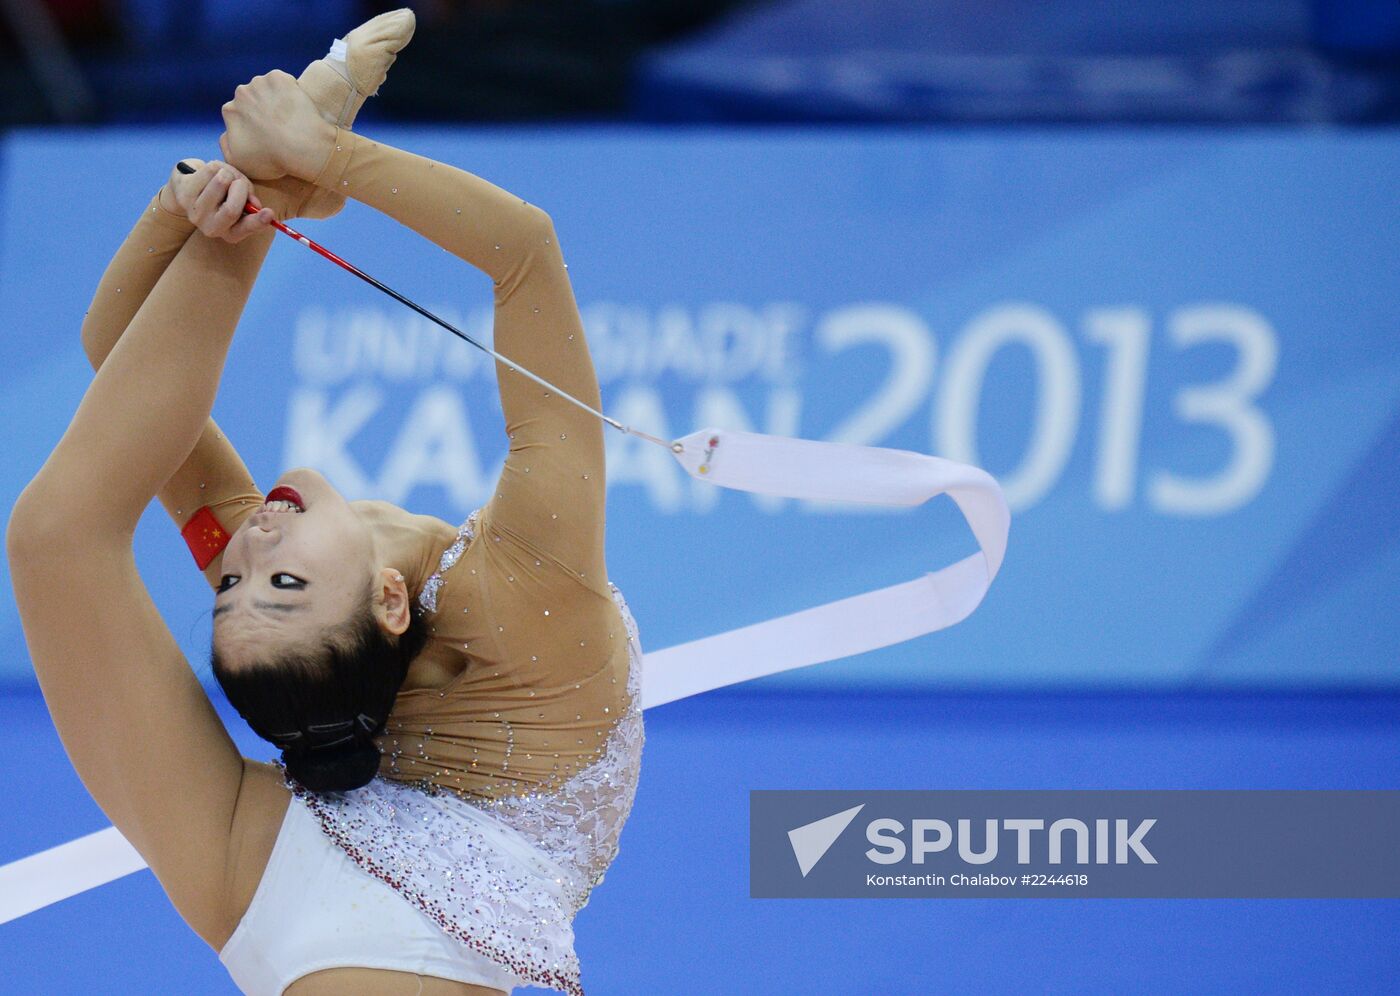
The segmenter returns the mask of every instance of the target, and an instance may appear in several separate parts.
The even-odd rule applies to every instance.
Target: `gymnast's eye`
[[[297,590],[305,588],[306,582],[286,572],[279,572],[271,576],[271,584],[276,588]]]
[[[231,575],[223,575],[216,590],[219,593],[225,592],[240,580],[239,576]]]

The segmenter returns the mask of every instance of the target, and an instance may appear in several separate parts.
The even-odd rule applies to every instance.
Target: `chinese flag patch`
[[[230,537],[228,531],[221,525],[208,506],[202,506],[182,528],[181,532],[200,570],[204,570],[226,546]]]

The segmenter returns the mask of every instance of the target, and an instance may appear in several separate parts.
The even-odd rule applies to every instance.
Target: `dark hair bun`
[[[339,747],[312,751],[282,752],[288,774],[307,789],[316,792],[340,792],[359,788],[369,783],[379,771],[381,754],[373,742],[358,741]]]

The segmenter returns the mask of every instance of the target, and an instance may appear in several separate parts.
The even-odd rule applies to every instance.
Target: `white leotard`
[[[248,996],[279,996],[293,981],[318,970],[345,967],[379,968],[439,977],[504,990],[533,984],[583,996],[572,921],[618,852],[618,839],[635,794],[644,737],[639,690],[642,654],[635,622],[620,591],[609,585],[624,622],[629,664],[627,687],[631,705],[610,733],[601,759],[574,775],[558,791],[477,801],[378,777],[362,788],[342,793],[312,793],[289,781],[294,794],[259,886],[242,921],[219,955],[235,981]]]
[[[240,990],[249,996],[279,996],[293,981],[327,968],[358,967],[411,972],[509,991],[522,981],[489,959],[452,939],[431,919],[391,887],[358,867],[327,835],[301,799],[292,798],[259,887],[239,926],[219,955]]]

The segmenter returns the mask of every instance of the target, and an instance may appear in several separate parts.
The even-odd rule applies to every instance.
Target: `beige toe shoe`
[[[340,127],[350,129],[366,98],[378,92],[398,54],[411,41],[417,21],[412,10],[404,8],[376,16],[353,30],[324,57],[311,63],[298,79],[298,84],[310,97],[325,120]],[[323,190],[297,178],[285,177],[280,180],[263,182],[271,197],[287,204],[292,213],[285,216],[278,212],[278,217],[327,218],[339,212],[346,201],[343,195]]]

